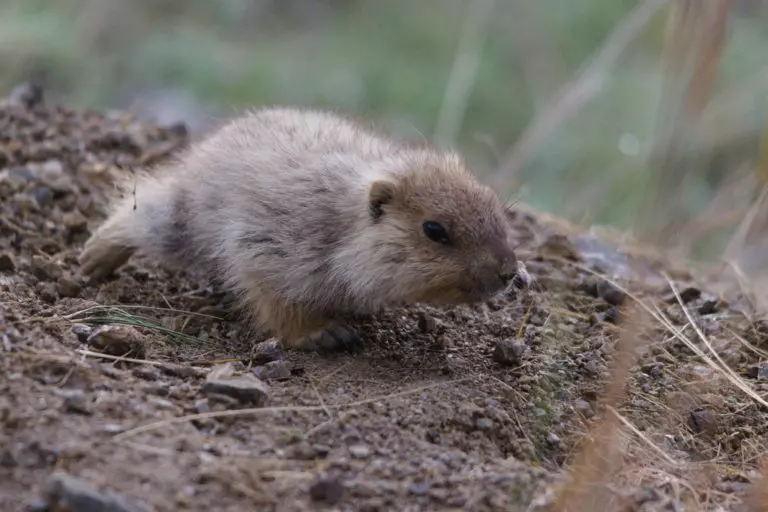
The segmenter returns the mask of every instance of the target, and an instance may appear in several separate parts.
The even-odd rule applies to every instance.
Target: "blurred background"
[[[741,228],[742,238],[750,236],[742,221],[760,196],[763,125],[768,111],[768,1],[761,0],[207,0],[0,0],[0,92],[5,94],[21,81],[34,80],[44,85],[48,97],[74,107],[127,108],[159,122],[185,121],[194,133],[251,105],[286,104],[332,108],[369,119],[402,138],[423,138],[460,149],[476,172],[508,197],[588,225],[597,223],[640,232],[638,218],[665,218],[664,229],[654,230],[655,240],[673,240],[695,256],[721,251]]]

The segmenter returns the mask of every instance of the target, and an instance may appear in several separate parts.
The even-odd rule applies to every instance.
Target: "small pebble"
[[[349,447],[350,454],[354,457],[358,459],[364,459],[370,456],[370,449],[367,445],[361,444],[356,444]]]
[[[697,410],[699,411],[694,411],[690,414],[688,424],[695,433],[699,434],[701,433],[711,435],[716,433],[718,426],[717,415],[713,412],[709,410]]]
[[[428,483],[424,482],[417,482],[419,483],[414,483],[410,485],[408,489],[409,493],[417,496],[421,496],[425,495],[429,492],[431,487]]]
[[[613,306],[621,306],[625,299],[625,293],[606,280],[600,280],[597,286],[597,290],[600,297],[607,303]]]
[[[680,296],[680,300],[685,304],[697,299],[701,296],[701,291],[698,289],[693,287],[689,287],[678,292]],[[664,301],[669,304],[674,304],[679,302],[674,292],[670,292],[663,297]]]
[[[88,338],[92,332],[92,328],[85,324],[75,324],[71,330],[73,334],[75,334],[78,339],[81,343],[86,343]]]
[[[61,277],[57,280],[56,287],[57,293],[62,297],[69,297],[73,298],[79,296],[81,289],[81,285],[74,280],[70,278],[65,277]]]
[[[492,355],[492,359],[499,364],[506,366],[516,366],[520,364],[523,355],[527,348],[524,342],[517,340],[503,340],[496,343]]]
[[[48,303],[54,303],[58,298],[56,290],[56,285],[53,283],[39,283],[37,288],[40,298],[44,301]]]
[[[50,510],[58,512],[83,512],[87,511],[110,512],[146,512],[151,509],[113,493],[99,490],[89,482],[62,473],[58,473],[50,477],[45,488],[45,500]]]
[[[493,427],[493,422],[491,419],[487,418],[478,418],[475,423],[477,429],[483,431],[491,430]]]
[[[286,358],[281,348],[279,340],[272,338],[256,345],[251,353],[251,360],[254,365],[260,365]]]
[[[44,96],[43,89],[40,84],[33,82],[25,82],[14,87],[10,92],[7,99],[12,103],[28,108],[32,108],[37,105],[43,102]]]
[[[130,353],[133,358],[143,358],[145,354],[145,343],[144,336],[133,327],[128,325],[106,325],[94,329],[87,339],[87,344],[98,350],[110,355],[122,356]]]
[[[196,401],[194,406],[196,411],[201,414],[207,413],[211,411],[210,407],[208,403],[208,400],[204,399]]]
[[[435,318],[431,316],[424,313],[420,313],[418,317],[418,325],[420,332],[427,333],[431,332],[436,328],[437,322]]]
[[[317,453],[309,443],[305,441],[303,441],[291,446],[288,452],[291,459],[302,460],[312,460],[317,457]]]
[[[698,309],[698,313],[701,315],[708,315],[716,313],[723,305],[722,301],[716,298],[712,299],[708,299],[701,303]]]
[[[309,490],[310,496],[313,501],[317,501],[324,502],[330,505],[338,503],[341,499],[344,493],[344,487],[336,478],[322,478],[313,483]]]
[[[15,271],[16,267],[15,263],[11,254],[3,252],[5,253],[0,253],[0,272],[6,272],[11,273]]]
[[[288,360],[275,360],[260,366],[255,367],[252,371],[253,375],[260,379],[265,381],[276,380],[280,381],[289,379],[292,374],[292,363]]]
[[[86,398],[85,393],[81,390],[67,390],[63,404],[64,411],[68,413],[74,413],[86,415],[92,414],[92,412]]]
[[[330,453],[331,449],[329,446],[322,444],[312,444],[312,448],[319,457],[324,458]]]
[[[251,404],[257,407],[263,406],[267,399],[269,388],[265,383],[254,376],[249,374],[246,374],[231,378],[214,379],[206,382],[203,386],[202,391],[208,395],[223,395],[231,397],[243,403]]]

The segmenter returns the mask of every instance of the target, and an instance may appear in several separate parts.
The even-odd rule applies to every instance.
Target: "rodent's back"
[[[403,151],[390,141],[377,136],[342,118],[321,112],[286,109],[268,109],[253,112],[226,125],[211,137],[191,149],[162,179],[174,182],[169,200],[168,222],[158,224],[153,239],[165,241],[161,252],[185,255],[188,264],[201,263],[229,281],[235,288],[256,280],[269,282],[275,290],[288,297],[302,298],[313,297],[319,305],[351,296],[342,278],[334,269],[334,255],[339,247],[351,241],[368,224],[367,185],[377,177],[384,176]],[[137,194],[140,206],[142,187],[139,183]]]

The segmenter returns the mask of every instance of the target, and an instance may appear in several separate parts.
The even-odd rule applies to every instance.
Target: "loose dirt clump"
[[[41,94],[15,92],[0,109],[0,510],[77,510],[89,503],[103,510],[439,510],[535,510],[551,502],[589,427],[613,414],[600,406],[627,304],[640,299],[657,318],[637,330],[642,343],[618,412],[621,417],[621,470],[605,476],[616,510],[677,510],[685,503],[704,509],[735,506],[748,491],[768,434],[768,417],[759,402],[768,389],[768,329],[742,295],[717,296],[696,283],[690,272],[615,248],[552,219],[520,211],[509,215],[537,285],[476,307],[400,309],[361,321],[360,331],[368,342],[360,353],[331,356],[282,351],[272,338],[245,328],[227,308],[229,299],[197,276],[136,260],[103,285],[86,284],[78,275],[77,256],[90,232],[105,216],[105,198],[117,175],[160,163],[188,142],[183,126],[155,127],[124,113],[79,112],[45,104]],[[687,313],[708,342],[697,337]],[[674,291],[664,276],[673,276]]]

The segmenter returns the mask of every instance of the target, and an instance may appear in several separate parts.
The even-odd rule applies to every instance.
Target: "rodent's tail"
[[[168,225],[171,191],[169,185],[150,178],[143,182],[137,198],[131,195],[118,202],[113,212],[105,222],[97,229],[86,243],[79,259],[81,274],[97,279],[109,275],[125,263],[138,250],[157,255],[163,242],[163,235],[168,233]]]

